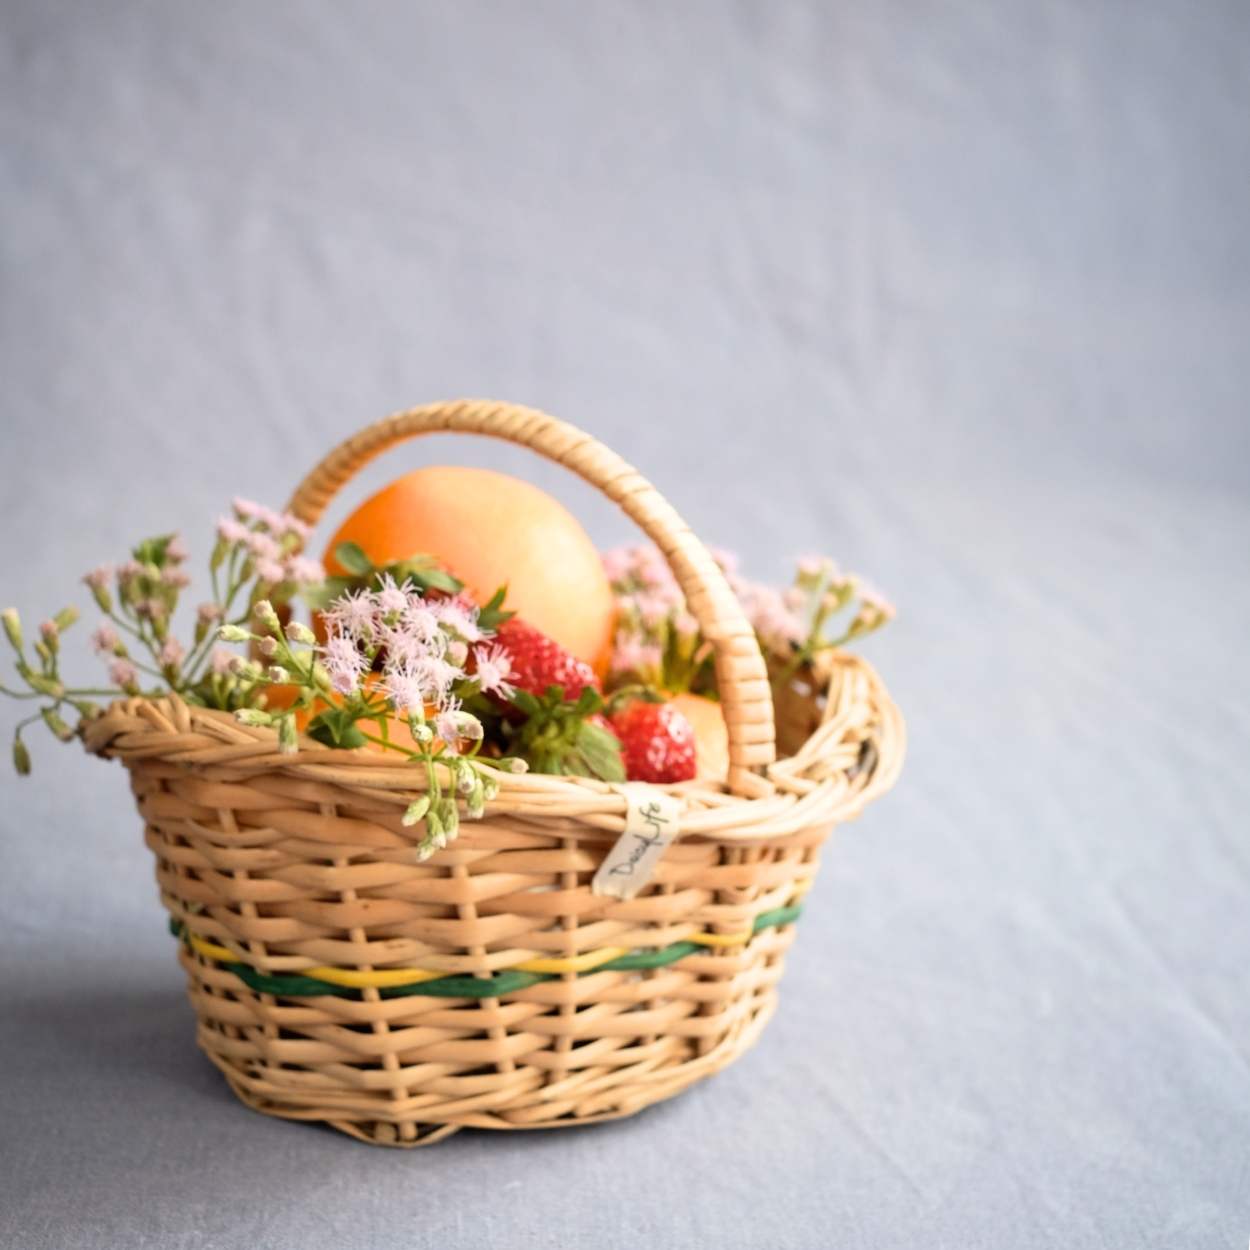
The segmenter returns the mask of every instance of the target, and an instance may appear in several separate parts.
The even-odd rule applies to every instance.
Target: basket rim
[[[906,750],[903,718],[872,665],[861,657],[840,651],[828,654],[825,720],[794,755],[777,760],[768,770],[774,793],[758,796],[734,795],[722,784],[703,779],[655,787],[682,802],[681,837],[771,843],[817,826],[850,819],[894,785]],[[425,789],[407,759],[372,751],[333,749],[301,735],[296,753],[279,754],[275,729],[242,725],[228,712],[190,706],[175,695],[117,700],[81,730],[86,750],[136,768],[152,760],[208,770],[241,785],[261,775],[274,774],[335,786],[350,794],[363,794],[395,814],[370,816],[407,845],[418,841],[399,821],[405,806]],[[589,778],[530,773],[499,772],[500,795],[486,805],[487,818],[517,817],[536,827],[546,818],[561,819],[563,836],[610,840],[623,830],[628,799],[626,788],[649,783],[611,783]],[[876,755],[866,765],[862,748],[869,743]],[[860,752],[851,760],[848,744]]]

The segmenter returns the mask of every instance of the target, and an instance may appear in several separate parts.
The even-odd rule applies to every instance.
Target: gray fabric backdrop
[[[35,779],[3,782],[0,1239],[6,1247],[545,1247],[1243,1247],[1250,1236],[1250,868],[1246,622],[1250,612],[1250,250],[1250,13],[1243,3],[981,3],[79,4],[8,0],[0,14],[3,593],[34,618],[61,605],[72,578],[138,534],[178,526],[203,551],[209,523],[233,492],[277,501],[320,451],[361,423],[415,401],[471,392],[530,401],[584,425],[647,471],[709,539],[741,549],[754,574],[776,576],[796,551],[822,546],[893,593],[901,620],[869,648],[910,718],[912,756],[898,792],[834,840],[790,965],[779,1015],[754,1053],[681,1099],[617,1126],[537,1135],[467,1134],[413,1155],[369,1150],[327,1131],[269,1121],[240,1108],[192,1043],[192,1025],[122,771],[38,739]],[[447,441],[392,458],[365,485],[428,459],[468,459],[525,473],[569,499],[604,543],[626,528],[565,475],[519,452]]]

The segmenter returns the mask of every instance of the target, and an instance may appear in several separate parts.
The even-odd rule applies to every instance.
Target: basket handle
[[[717,563],[669,503],[628,463],[585,433],[540,411],[499,401],[461,400],[435,403],[403,411],[376,422],[334,448],[298,485],[287,509],[312,526],[335,495],[368,461],[408,438],[439,432],[470,433],[495,437],[526,447],[574,471],[621,507],[662,551],[702,632],[713,646],[719,691],[728,731],[730,791],[744,797],[764,797],[773,791],[772,783],[760,772],[775,760],[773,705],[766,667],[754,632]]]

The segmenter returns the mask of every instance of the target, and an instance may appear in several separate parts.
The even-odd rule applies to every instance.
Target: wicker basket
[[[627,464],[585,434],[538,412],[503,403],[466,401],[417,408],[377,423],[335,449],[296,490],[289,509],[312,524],[346,481],[371,458],[404,439],[441,430],[489,435],[523,445],[574,470],[618,503],[662,549],[715,653],[732,761],[726,786],[695,782],[665,788],[681,803],[680,830],[645,889],[630,900],[597,894],[591,877],[625,828],[627,788],[582,779],[518,774],[449,848],[420,863],[400,816],[416,794],[414,771],[404,760],[368,751],[335,751],[305,739],[296,755],[279,755],[272,730],[243,727],[227,714],[187,706],[177,699],[120,701],[86,729],[87,747],[127,765],[198,1020],[198,1042],[244,1103],[270,1115],[324,1122],[365,1141],[403,1147],[433,1142],[463,1127],[509,1129],[578,1124],[630,1114],[724,1067],[755,1041],[774,1009],[785,954],[825,836],[891,785],[901,764],[904,726],[870,666],[840,653],[787,698],[789,723],[810,723],[813,730],[789,758],[774,761],[774,719],[765,667],[751,629],[713,560],[669,505]]]

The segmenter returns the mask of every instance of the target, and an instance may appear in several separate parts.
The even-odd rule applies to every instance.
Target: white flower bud
[[[14,649],[20,653],[23,645],[23,640],[20,619],[17,609],[13,608],[8,608],[0,612],[0,620],[3,624],[4,631]]]
[[[266,629],[272,633],[277,634],[281,633],[281,624],[274,608],[270,601],[262,599],[254,607],[254,618]]]
[[[274,718],[271,714],[257,708],[243,708],[235,711],[235,717],[241,724],[252,727],[267,727],[273,724]]]
[[[422,820],[430,808],[430,800],[428,796],[423,796],[409,804],[404,813],[401,822],[405,827],[414,826]]]

